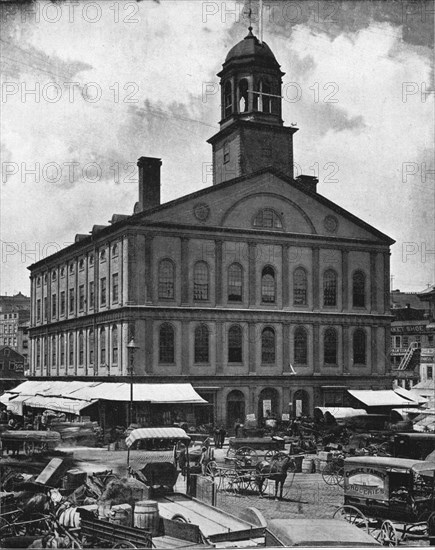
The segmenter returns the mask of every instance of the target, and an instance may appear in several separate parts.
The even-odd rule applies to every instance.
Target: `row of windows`
[[[277,95],[276,90],[272,93],[273,88],[271,82],[267,79],[259,79],[254,85],[254,94],[249,88],[249,84],[248,79],[244,78],[239,81],[236,89],[237,97],[233,98],[233,87],[231,81],[227,81],[224,86],[224,116],[225,118],[234,113],[243,113],[248,111],[249,107],[250,99],[252,100],[252,106],[253,110],[266,113],[279,113],[279,103],[277,100]],[[236,102],[236,108],[234,108],[234,99]]]
[[[118,273],[112,274],[111,301],[112,304],[117,304],[119,300],[119,277]],[[103,276],[100,280],[99,294],[99,304],[102,308],[107,305],[107,278]],[[85,285],[83,284],[78,286],[78,308],[79,312],[83,312],[86,306]],[[68,311],[70,314],[74,313],[76,305],[76,288],[70,288],[68,292]],[[95,285],[94,281],[90,281],[88,285],[88,309],[93,309],[95,306]],[[61,291],[59,295],[59,304],[60,310],[59,315],[63,317],[66,313],[67,303],[67,295],[66,291]],[[57,305],[58,295],[52,293],[51,302],[51,316],[54,320],[58,315],[57,311],[58,303]],[[36,315],[37,321],[41,321],[42,307],[41,299],[38,299],[36,305]],[[44,320],[47,320],[48,312],[47,301],[47,297],[44,297]]]
[[[51,354],[51,365],[54,366],[59,362],[60,366],[68,365],[73,367],[77,353],[78,364],[82,367],[85,363],[85,347],[86,331],[80,330],[77,335],[77,343],[76,341],[76,333],[62,334],[58,337],[54,335],[46,339],[42,347],[43,339],[36,339],[36,364],[37,368],[41,368],[41,360],[44,367],[48,365],[48,361],[49,351]],[[88,347],[87,352],[89,365],[94,365],[96,344],[98,347],[99,361],[100,365],[105,365],[109,360],[113,366],[118,364],[119,336],[119,330],[117,325],[113,325],[110,330],[110,341],[111,347],[110,352],[107,347],[107,332],[105,326],[96,331],[90,329],[87,334],[88,342]],[[48,343],[50,339],[50,351]],[[59,342],[59,350],[56,343]],[[43,358],[41,352],[43,346]]]
[[[42,280],[46,285],[48,281],[48,273],[45,273],[42,277],[40,276],[36,277],[36,282],[38,286],[40,285]],[[119,251],[119,247],[117,243],[112,245],[111,254],[112,258],[118,257]],[[102,249],[99,253],[99,258],[100,262],[106,261],[107,254],[106,249]],[[78,266],[80,271],[84,270],[85,265],[85,261],[82,257],[78,262]],[[94,255],[92,252],[88,257],[88,265],[92,267],[94,264]],[[69,273],[72,274],[75,272],[75,263],[71,262],[68,267]],[[60,276],[64,278],[66,271],[66,267],[62,266],[60,269]],[[57,278],[57,272],[52,270],[51,277],[52,281],[55,281]]]
[[[85,359],[85,331],[79,331],[77,338],[77,352],[75,348],[75,333],[61,334],[59,338],[60,355],[59,360],[61,366],[65,366],[65,353],[68,353],[68,364],[72,366],[75,362],[75,353],[78,353],[78,365],[84,365]],[[163,364],[174,364],[176,353],[175,327],[168,323],[163,323],[159,330],[159,362]],[[210,331],[207,325],[201,324],[195,328],[194,337],[194,363],[210,363]],[[229,363],[243,363],[243,335],[242,328],[238,325],[232,325],[228,331],[228,341],[227,354]],[[99,363],[103,365],[109,360],[107,353],[107,330],[102,326],[96,335],[92,328],[88,334],[88,356],[90,365],[94,364],[95,340],[98,336]],[[265,327],[261,334],[261,364],[276,364],[276,337],[275,330],[271,327]],[[338,334],[335,328],[329,328],[325,331],[323,339],[324,365],[338,365]],[[294,334],[294,360],[296,365],[308,365],[308,333],[304,327],[296,327]],[[361,329],[356,329],[352,334],[353,348],[353,364],[366,365],[366,332]],[[113,366],[118,363],[118,345],[119,339],[118,326],[114,325],[111,329],[111,353],[110,360]],[[54,334],[51,338],[51,364],[56,366],[58,358],[57,338]],[[41,367],[41,348],[42,342],[40,338],[36,342],[36,366]],[[48,366],[48,341],[45,340],[43,365]]]
[[[175,299],[175,287],[176,279],[174,262],[168,259],[164,259],[159,262],[158,277],[158,299]],[[193,274],[193,296],[195,301],[209,301],[210,288],[209,281],[209,268],[207,262],[199,261],[194,265]],[[227,274],[228,284],[228,302],[243,302],[243,268],[239,263],[234,263],[229,266]],[[293,271],[293,305],[308,305],[308,277],[307,272],[303,267],[299,267]],[[271,266],[265,266],[262,271],[261,282],[261,299],[263,303],[274,304],[277,300],[276,275],[275,269]],[[332,269],[327,269],[323,275],[323,306],[333,307],[338,305],[338,273]],[[362,271],[356,271],[352,277],[352,301],[353,307],[366,307],[366,277]]]
[[[160,326],[159,337],[159,363],[175,363],[175,329],[171,324],[165,323]],[[194,335],[194,363],[209,363],[210,333],[209,328],[203,324],[196,327]],[[243,363],[243,337],[242,328],[238,325],[232,325],[228,331],[228,343],[227,354],[229,363]],[[261,364],[276,364],[276,337],[275,330],[271,327],[265,327],[261,334]],[[294,362],[299,365],[308,365],[308,334],[305,328],[297,327],[294,334]],[[338,361],[338,334],[335,329],[330,328],[325,331],[323,343],[324,355],[324,365],[336,365]],[[366,332],[361,329],[356,329],[353,333],[353,364],[366,365]]]

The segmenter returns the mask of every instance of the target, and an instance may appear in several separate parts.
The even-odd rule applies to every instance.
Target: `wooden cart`
[[[344,460],[344,505],[335,512],[334,517],[344,519],[370,532],[375,531],[379,540],[384,544],[396,545],[401,541],[415,539],[427,539],[435,508],[435,496],[434,485],[435,463],[387,457],[352,457]]]
[[[32,456],[36,452],[44,452],[55,447],[59,444],[61,438],[59,433],[54,431],[13,430],[12,430],[8,430],[1,433],[0,435],[3,451],[8,450],[18,454],[21,449],[28,456]]]

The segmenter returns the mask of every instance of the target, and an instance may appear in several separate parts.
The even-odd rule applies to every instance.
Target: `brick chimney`
[[[137,165],[139,169],[139,200],[137,212],[141,212],[160,205],[160,188],[161,182],[160,169],[162,162],[160,158],[146,157],[140,157],[138,160]]]
[[[307,188],[306,189],[312,192],[317,192],[317,185],[319,180],[316,177],[308,175],[303,175],[303,174],[295,178],[297,179],[295,180]]]

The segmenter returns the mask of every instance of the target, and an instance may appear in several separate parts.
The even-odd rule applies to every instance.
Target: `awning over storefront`
[[[348,407],[316,407],[315,410],[319,410],[322,414],[328,413],[336,419],[350,418],[356,416],[367,415],[367,411],[363,409],[356,409]]]
[[[395,388],[394,387],[394,392],[401,396],[402,397],[409,400],[410,401],[415,401],[419,404],[423,404],[427,402],[427,399],[426,399],[420,396],[418,392],[412,390],[408,390],[399,386]]]
[[[83,409],[99,400],[129,402],[131,388],[129,383],[105,382],[70,381],[26,381],[2,396],[4,404],[8,404],[10,400],[18,399],[24,400],[26,405],[33,407],[39,407],[77,414]],[[163,384],[133,383],[133,402],[148,402],[152,404],[203,404],[208,402],[199,396],[191,385],[187,383],[173,384]]]
[[[368,407],[374,407],[393,406],[398,407],[415,406],[419,404],[415,401],[411,401],[402,397],[392,390],[347,390],[349,394]]]

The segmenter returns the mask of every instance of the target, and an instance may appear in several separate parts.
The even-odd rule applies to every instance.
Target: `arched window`
[[[158,282],[158,295],[159,299],[174,299],[175,295],[175,287],[174,264],[169,260],[166,259],[161,261],[159,265]]]
[[[195,328],[194,349],[194,363],[209,363],[209,330],[207,326],[202,324]]]
[[[163,323],[160,328],[159,337],[159,362],[162,363],[171,363],[171,364],[175,362],[175,332],[173,326],[168,323]]]
[[[105,328],[100,328],[100,365],[105,365],[106,363],[106,332]]]
[[[308,289],[307,280],[307,274],[305,268],[296,268],[293,274],[293,301],[294,305],[307,305],[307,287]]]
[[[275,279],[275,273],[273,268],[269,266],[263,267],[262,275],[261,288],[262,298],[262,302],[269,303],[275,303],[276,298]]]
[[[57,358],[56,338],[56,337],[54,334],[51,338],[51,366],[54,367],[56,366]]]
[[[243,296],[243,271],[241,265],[237,263],[234,263],[229,266],[228,271],[228,301],[235,302],[242,302]]]
[[[308,346],[308,339],[306,330],[302,327],[296,327],[294,334],[294,360],[296,364],[306,365],[308,361],[308,352],[307,354]]]
[[[69,335],[69,352],[68,350],[69,356],[69,364],[71,367],[74,363],[74,335],[75,334],[71,333]]]
[[[232,86],[231,82],[227,81],[224,88],[224,116],[225,118],[231,115],[233,111],[232,87]]]
[[[238,89],[239,91],[239,113],[247,112],[249,107],[248,90],[248,82],[246,79],[242,79],[239,83]]]
[[[365,307],[365,274],[361,271],[356,271],[353,275],[353,284],[352,288],[353,302],[353,307]]]
[[[194,269],[194,287],[193,296],[195,301],[207,301],[209,298],[209,269],[207,263],[203,261],[200,261],[195,264]]]
[[[361,329],[356,329],[353,334],[353,363],[355,364],[366,365],[366,336],[365,331]]]
[[[65,364],[65,335],[63,334],[61,334],[60,339],[60,362],[61,366],[64,366]]]
[[[258,106],[258,111],[266,113],[271,113],[271,88],[270,84],[266,81],[260,80],[257,87],[258,93],[254,94],[259,98],[256,103]]]
[[[92,365],[94,364],[94,357],[95,341],[94,330],[90,328],[89,333],[89,364]]]
[[[323,278],[323,300],[324,306],[337,306],[337,275],[335,271],[331,269],[325,271]]]
[[[84,336],[83,331],[80,331],[79,334],[79,365],[83,365],[84,363]]]
[[[36,364],[38,368],[41,366],[41,341],[38,337],[36,344]]]
[[[234,325],[230,327],[228,334],[228,362],[233,363],[241,363],[243,359],[242,346],[242,331],[241,327],[237,325]]]
[[[265,327],[262,332],[262,337],[261,341],[262,345],[262,354],[261,359],[263,364],[274,364],[276,359],[275,354],[275,331],[270,327]]]
[[[337,331],[331,328],[325,331],[324,336],[324,363],[327,365],[337,365],[338,343]]]
[[[257,212],[253,222],[253,227],[259,227],[269,229],[283,229],[282,221],[279,215],[273,209],[269,208],[264,208]]]
[[[113,325],[112,330],[112,363],[113,365],[117,365],[118,361],[118,327],[117,325]]]

